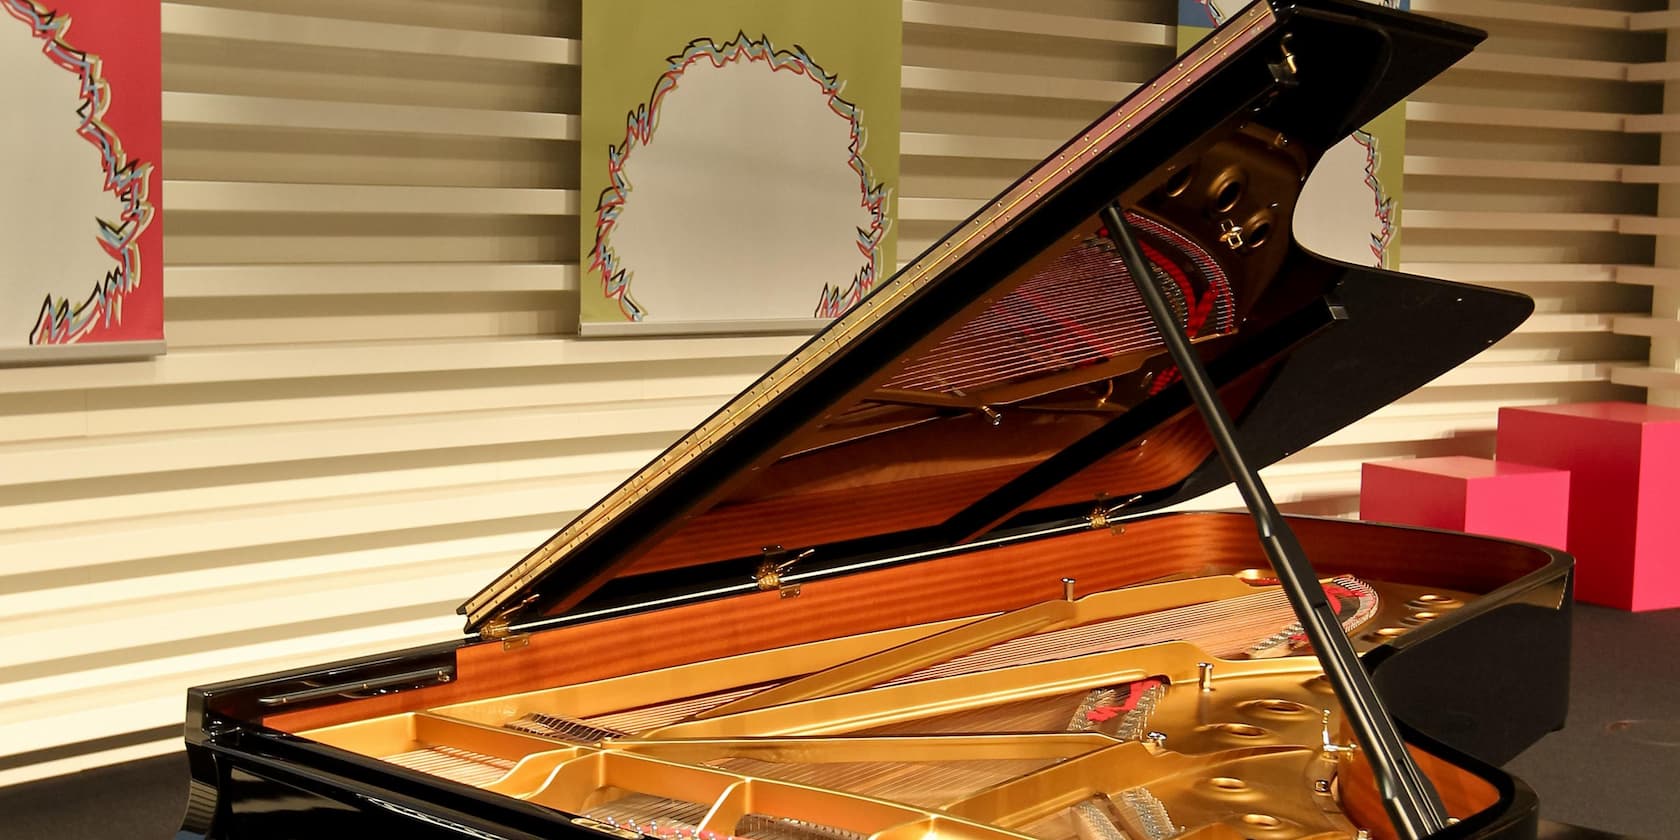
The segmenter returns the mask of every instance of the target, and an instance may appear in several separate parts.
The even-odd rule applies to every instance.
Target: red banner
[[[163,340],[160,2],[97,0],[0,0],[0,76],[7,79],[6,119],[0,121],[0,192],[7,197],[0,211],[0,252],[8,255],[0,270],[0,360],[30,361],[161,352]]]

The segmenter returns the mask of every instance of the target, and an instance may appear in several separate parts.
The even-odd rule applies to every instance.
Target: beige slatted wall
[[[795,345],[784,337],[580,341],[570,337],[576,306],[578,0],[200,0],[164,4],[167,290],[171,354],[157,361],[0,371],[0,784],[173,749],[186,685],[445,638],[459,629],[454,604]],[[1518,288],[1539,298],[1542,315],[1479,361],[1271,471],[1280,499],[1299,509],[1349,513],[1360,460],[1422,452],[1486,452],[1495,404],[1640,395],[1608,384],[1613,372],[1646,366],[1646,344],[1633,327],[1647,302],[1651,238],[1615,232],[1655,221],[1655,187],[1623,183],[1657,160],[1656,124],[1625,133],[1623,115],[1661,112],[1660,85],[1617,82],[1612,69],[1662,58],[1662,32],[1629,34],[1627,14],[1492,0],[1433,0],[1435,8],[1500,31],[1478,63],[1431,86],[1412,108],[1406,252],[1413,268]],[[1171,0],[905,0],[902,253],[909,256],[1172,56]]]
[[[1630,24],[1634,30],[1668,36],[1669,46],[1663,62],[1645,65],[1637,71],[1642,77],[1661,81],[1664,91],[1661,113],[1629,120],[1630,128],[1661,137],[1661,165],[1652,170],[1658,185],[1658,223],[1662,225],[1657,241],[1654,269],[1624,272],[1625,281],[1650,285],[1652,299],[1649,315],[1639,314],[1620,317],[1614,322],[1617,333],[1650,337],[1651,349],[1646,366],[1629,367],[1616,371],[1617,382],[1648,388],[1650,403],[1680,407],[1680,249],[1680,194],[1674,186],[1680,182],[1680,146],[1675,145],[1680,129],[1680,40],[1671,36],[1680,28],[1680,5],[1670,1],[1669,8],[1632,15]]]
[[[1497,406],[1605,399],[1644,399],[1641,391],[1609,384],[1615,370],[1645,357],[1646,341],[1614,334],[1611,327],[1622,314],[1646,309],[1644,290],[1617,282],[1621,266],[1649,264],[1652,242],[1635,230],[1654,210],[1654,188],[1640,181],[1641,167],[1657,160],[1648,138],[1623,131],[1626,116],[1656,110],[1653,87],[1625,82],[1628,64],[1661,58],[1663,39],[1628,32],[1628,10],[1641,0],[1581,2],[1509,2],[1505,0],[1413,0],[1413,9],[1485,29],[1491,36],[1473,55],[1415,94],[1408,108],[1402,257],[1404,270],[1512,289],[1536,299],[1536,314],[1511,336],[1469,363],[1275,469],[1301,481],[1296,509],[1341,514],[1356,511],[1359,463],[1375,458],[1443,454],[1491,456]]]

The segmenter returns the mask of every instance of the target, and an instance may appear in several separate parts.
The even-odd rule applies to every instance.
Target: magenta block
[[[1638,611],[1680,606],[1680,410],[1632,403],[1591,403],[1542,407],[1500,409],[1497,438],[1499,459],[1569,470],[1572,477],[1567,549],[1577,558],[1576,597],[1584,601]]]
[[[1364,520],[1399,523],[1514,539],[1562,548],[1566,542],[1570,476],[1566,471],[1478,458],[1453,456],[1363,464],[1359,516]]]

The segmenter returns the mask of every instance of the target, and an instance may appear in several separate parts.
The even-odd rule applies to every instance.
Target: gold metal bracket
[[[1268,64],[1273,77],[1277,82],[1288,85],[1298,84],[1298,64],[1295,56],[1289,47],[1291,36],[1286,34],[1280,41],[1279,47],[1280,61]]]
[[[1086,517],[1091,529],[1096,530],[1107,528],[1113,529],[1116,534],[1123,533],[1124,528],[1116,519],[1117,515],[1127,507],[1141,499],[1142,495],[1134,495],[1116,504],[1108,505],[1105,498],[1099,496],[1091,513]]]
[[[784,583],[781,576],[797,562],[812,554],[816,549],[807,549],[792,557],[787,559],[788,552],[778,544],[761,548],[762,558],[754,576],[759,591],[779,591],[783,598],[797,597],[801,590],[801,585]]]
[[[499,613],[486,622],[479,630],[479,637],[488,641],[501,640],[504,652],[528,647],[530,639],[529,634],[515,634],[511,627],[511,616],[537,599],[537,595],[531,595]]]
[[[507,619],[498,617],[487,622],[480,630],[481,637],[488,640],[506,639],[510,634],[509,623]]]
[[[528,647],[530,643],[530,635],[524,633],[516,634],[512,632],[509,621],[502,616],[487,622],[479,633],[483,639],[491,641],[501,641],[503,651],[512,651]]]
[[[1219,221],[1220,231],[1219,240],[1232,249],[1238,249],[1244,244],[1242,227],[1227,219]]]
[[[1321,748],[1322,752],[1328,755],[1353,752],[1359,749],[1358,744],[1337,744],[1333,742],[1330,729],[1331,712],[1328,708],[1322,711],[1322,725]]]

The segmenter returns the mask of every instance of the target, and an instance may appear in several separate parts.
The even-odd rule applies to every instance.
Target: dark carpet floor
[[[1508,767],[1538,791],[1546,818],[1649,840],[1680,838],[1680,610],[1636,615],[1583,605],[1576,611],[1570,724],[1518,757]],[[174,835],[183,808],[186,772],[184,757],[171,755],[0,790],[0,838],[15,840],[163,840]],[[1544,836],[1550,840],[1593,840],[1610,835],[1551,826]]]
[[[1570,717],[1566,728],[1545,738],[1507,766],[1537,791],[1547,818],[1655,840],[1680,839],[1680,609],[1638,614],[1581,605],[1575,611]]]

